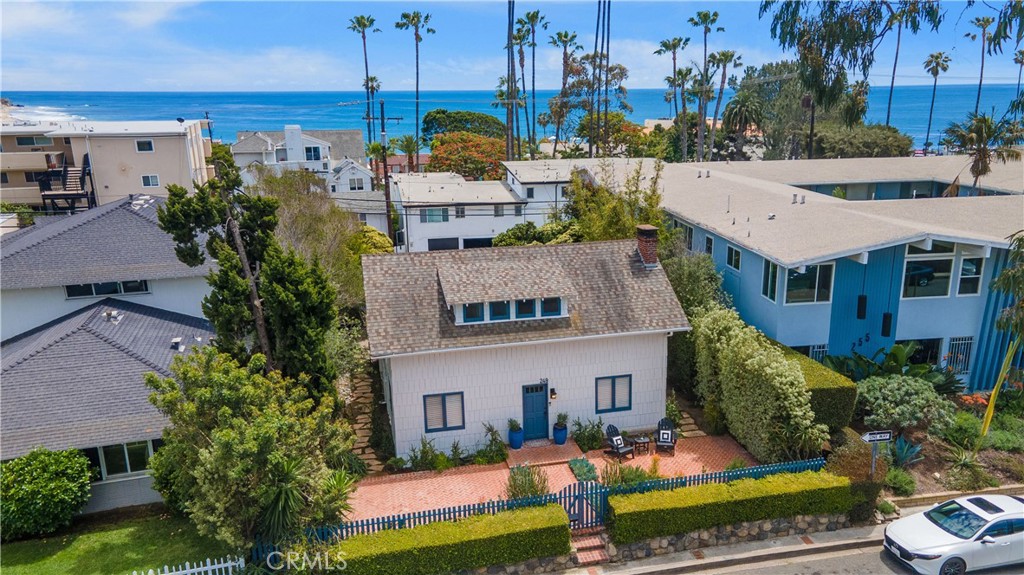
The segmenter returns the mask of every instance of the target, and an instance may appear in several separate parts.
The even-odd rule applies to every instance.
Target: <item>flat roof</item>
[[[130,136],[143,135],[147,136],[176,135],[183,134],[186,128],[200,123],[200,120],[186,120],[183,124],[173,120],[161,121],[76,121],[58,122],[42,122],[32,125],[5,125],[0,128],[0,133],[7,134],[44,134],[49,137],[100,136]]]
[[[395,174],[391,176],[393,184],[396,186],[401,203],[408,206],[421,205],[504,204],[524,203],[508,186],[505,181],[466,181],[463,177],[453,173],[427,172],[419,173]]]

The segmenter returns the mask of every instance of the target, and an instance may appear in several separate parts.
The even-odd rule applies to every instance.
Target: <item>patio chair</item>
[[[606,435],[611,450],[621,461],[627,453],[631,458],[635,457],[634,450],[634,446],[623,437],[615,425],[608,425],[606,429]]]
[[[676,438],[675,427],[671,419],[665,417],[658,422],[655,443],[656,451],[665,450],[671,452],[674,456],[674,452],[677,436]]]

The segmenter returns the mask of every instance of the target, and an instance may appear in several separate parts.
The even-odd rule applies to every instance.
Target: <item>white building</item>
[[[400,216],[399,237],[396,249],[401,252],[414,252],[489,247],[494,237],[515,225],[527,221],[544,222],[543,213],[530,214],[526,209],[527,203],[513,192],[504,181],[467,181],[456,173],[423,173],[399,174],[391,175],[391,198]]]
[[[283,132],[239,132],[237,142],[231,146],[232,154],[242,173],[243,183],[250,185],[255,182],[254,165],[265,166],[277,174],[288,169],[314,172],[329,181],[332,177],[332,170],[346,160],[350,160],[358,164],[366,161],[361,132],[357,130],[315,130],[305,131],[298,125],[286,125]]]
[[[404,456],[424,437],[444,451],[456,440],[468,451],[483,446],[484,422],[504,430],[509,417],[522,421],[526,439],[548,438],[558,413],[633,430],[653,428],[666,412],[667,335],[690,327],[656,255],[657,229],[646,225],[633,240],[542,246],[524,246],[363,257],[364,286],[367,296],[367,325],[371,357],[379,362],[398,456]]]

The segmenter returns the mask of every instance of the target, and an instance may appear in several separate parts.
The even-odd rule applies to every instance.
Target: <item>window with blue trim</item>
[[[420,223],[436,223],[449,221],[449,212],[448,208],[423,208],[419,210],[420,218]]]
[[[463,392],[424,395],[424,420],[426,433],[465,429],[464,417]]]
[[[536,300],[530,299],[528,300],[517,300],[516,305],[516,319],[527,318],[532,318],[536,316]]]
[[[506,320],[510,319],[510,305],[508,301],[502,301],[498,302],[489,302],[490,314],[490,320],[494,321],[497,320]]]
[[[545,317],[561,315],[561,298],[543,298],[541,301],[541,315]]]
[[[737,249],[732,246],[728,246],[727,251],[727,265],[731,268],[738,271],[740,270],[741,258],[741,252]]]
[[[463,305],[463,321],[467,323],[472,322],[480,322],[484,320],[484,307],[483,303],[472,303]]]
[[[631,410],[631,375],[621,375],[596,378],[596,413],[602,413]]]

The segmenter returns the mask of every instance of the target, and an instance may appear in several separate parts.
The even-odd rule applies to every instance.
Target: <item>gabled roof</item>
[[[331,147],[331,158],[336,159],[353,158],[361,161],[366,155],[362,130],[312,130],[302,129],[303,135],[312,137],[329,143]],[[259,131],[276,144],[284,142],[284,131]],[[238,131],[235,136],[239,142],[244,138],[255,132],[249,131]]]
[[[180,262],[175,254],[173,238],[158,227],[157,208],[166,200],[145,195],[126,198],[59,219],[45,219],[42,225],[28,227],[0,238],[0,289],[20,289],[127,280],[147,280],[204,276],[210,268],[210,261],[194,269]]]
[[[275,144],[271,139],[259,132],[256,132],[239,139],[239,141],[231,145],[231,151],[234,153],[260,153],[273,151],[275,148]]]
[[[642,333],[658,333],[689,330],[689,323],[662,268],[645,269],[636,252],[636,240],[492,248],[362,256],[365,291],[367,295],[367,325],[371,355],[375,358],[481,347]],[[474,283],[473,296],[494,301],[512,299],[525,293],[518,286],[525,281],[533,291],[556,293],[563,298],[569,317],[456,326],[446,300],[449,279],[486,268],[495,275]],[[452,292],[451,299],[460,300],[469,294]]]
[[[120,300],[104,299],[0,344],[2,368],[0,375],[0,460],[17,457],[40,445],[51,449],[84,448],[159,437],[166,421],[148,401],[150,391],[143,382],[143,373],[154,372],[166,377],[173,356],[185,354],[171,348],[171,338],[180,337],[187,347],[207,344],[214,334],[207,320]],[[116,321],[108,320],[108,311],[120,314]]]

